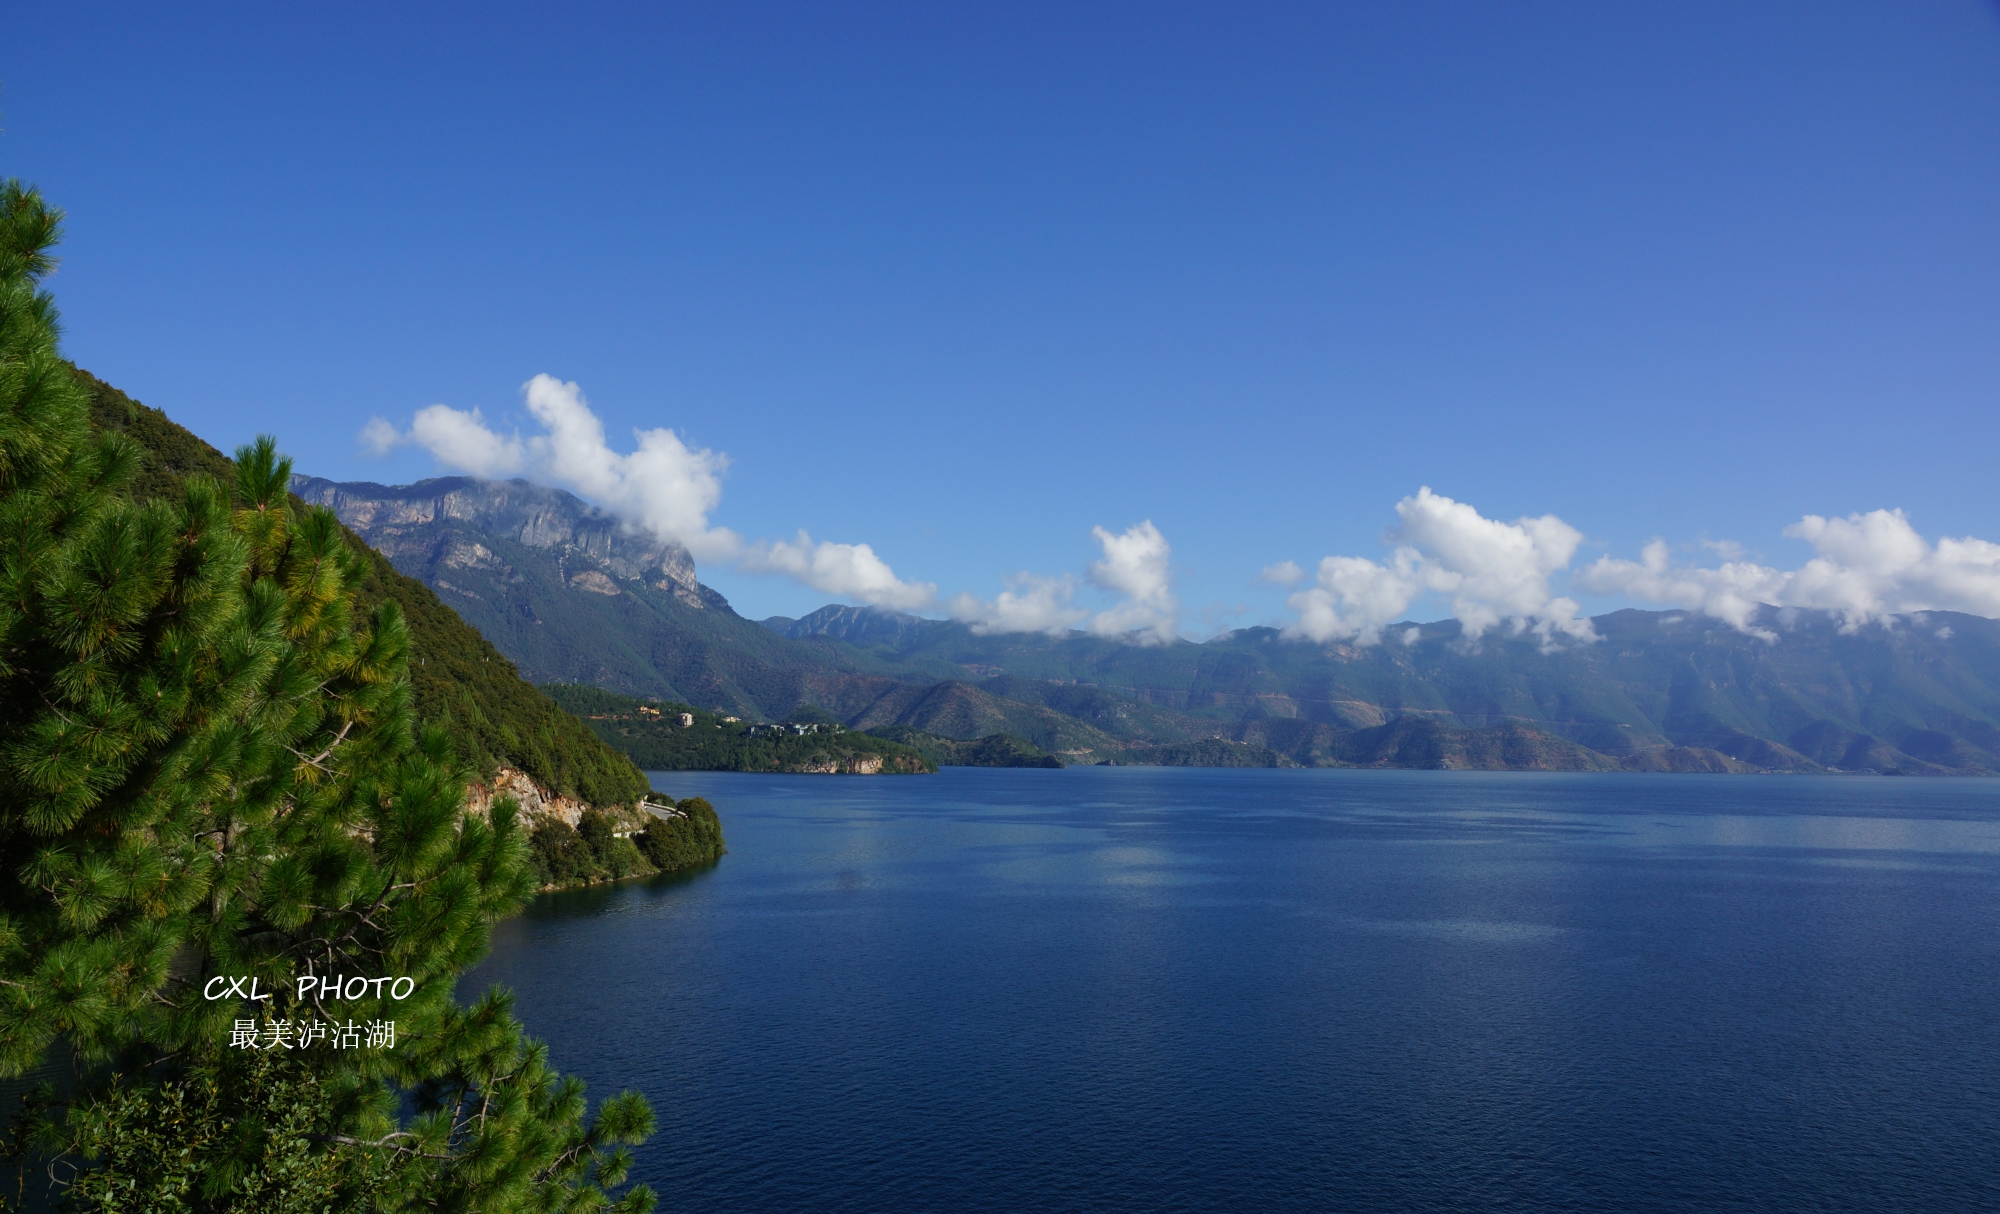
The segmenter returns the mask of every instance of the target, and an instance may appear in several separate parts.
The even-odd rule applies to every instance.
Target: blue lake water
[[[655,776],[672,796],[707,795],[720,809],[732,853],[709,872],[544,898],[497,931],[494,952],[468,985],[511,984],[523,1019],[599,1097],[629,1085],[649,1095],[661,1123],[635,1169],[673,1211],[1759,1211],[2000,1209],[2000,780],[1082,768],[1060,771],[954,769],[926,778]]]

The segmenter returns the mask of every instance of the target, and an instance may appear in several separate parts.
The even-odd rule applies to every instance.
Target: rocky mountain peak
[[[621,582],[639,581],[696,608],[706,605],[693,560],[686,547],[626,526],[622,521],[566,492],[521,480],[493,481],[464,477],[431,478],[406,486],[387,486],[369,482],[340,482],[300,475],[293,478],[292,491],[308,503],[324,505],[400,568],[407,564],[437,569],[496,569],[504,563],[489,545],[493,539],[508,540],[554,559],[570,590],[617,596]]]

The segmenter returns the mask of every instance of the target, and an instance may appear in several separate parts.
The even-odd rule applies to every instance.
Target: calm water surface
[[[732,853],[703,874],[545,898],[498,930],[493,955],[467,985],[511,984],[523,1019],[598,1096],[631,1086],[650,1096],[661,1125],[636,1168],[672,1211],[1741,1211],[2000,1210],[2000,781],[1088,768],[1059,771],[953,770],[921,779],[656,775],[672,796],[707,795],[720,809]]]

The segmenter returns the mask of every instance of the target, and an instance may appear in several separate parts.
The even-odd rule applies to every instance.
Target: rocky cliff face
[[[400,568],[413,567],[435,570],[445,589],[456,589],[448,579],[450,570],[477,571],[504,579],[519,572],[490,545],[498,537],[554,561],[560,581],[573,592],[619,596],[624,584],[637,582],[697,609],[707,605],[690,554],[683,546],[628,529],[618,520],[570,494],[519,480],[485,481],[462,477],[434,478],[406,486],[386,486],[368,482],[338,483],[315,477],[296,476],[292,488],[302,500],[330,508],[348,526]]]
[[[489,814],[494,800],[511,796],[519,805],[521,814],[531,823],[535,817],[553,817],[574,828],[580,823],[585,810],[593,808],[611,817],[622,830],[644,828],[645,814],[636,806],[591,806],[582,801],[555,793],[516,768],[503,766],[489,778],[475,781],[468,787],[465,808],[467,813],[485,817]]]

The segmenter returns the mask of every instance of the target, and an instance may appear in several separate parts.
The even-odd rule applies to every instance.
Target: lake
[[[647,1093],[660,1121],[635,1170],[671,1211],[1646,1211],[1991,1210],[2000,1207],[2000,780],[1116,768],[1033,771],[952,768],[928,778],[655,774],[662,792],[710,797],[721,813],[731,853],[710,871],[546,897],[496,931],[494,952],[464,988],[511,984],[527,1026],[600,1098],[628,1085]]]

